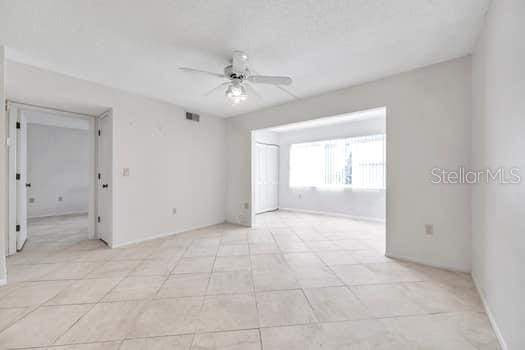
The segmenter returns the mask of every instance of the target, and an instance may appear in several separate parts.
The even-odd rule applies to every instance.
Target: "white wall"
[[[27,206],[28,218],[88,212],[89,194],[89,182],[93,175],[89,173],[89,163],[90,159],[88,130],[59,127],[28,123],[27,150],[27,181],[32,184],[27,190],[28,202]]]
[[[279,198],[280,208],[295,209],[342,214],[357,218],[385,221],[385,190],[363,190],[347,188],[343,189],[311,188],[292,188],[289,184],[289,157],[291,144],[305,142],[309,142],[341,138],[380,134],[384,134],[386,130],[385,120],[384,116],[346,122],[327,126],[302,129],[279,133],[280,155],[280,164],[279,168],[280,176]]]
[[[501,339],[509,349],[525,349],[525,221],[525,148],[525,41],[523,37],[525,30],[525,2],[521,0],[498,0],[492,2],[484,28],[479,38],[473,58],[473,104],[472,141],[472,168],[479,169],[490,167],[521,168],[522,182],[518,185],[501,185],[494,183],[475,186],[472,191],[473,272],[473,274]]]
[[[8,176],[7,167],[3,166],[0,169],[0,253],[0,285],[5,284],[6,282],[6,260],[5,256],[7,252],[8,212],[8,205],[7,201],[8,195]],[[5,96],[5,50],[4,46],[0,45],[0,102],[2,105],[0,109],[0,164],[4,165],[7,164],[8,156],[8,152],[6,143],[7,129],[7,120],[4,106]]]
[[[25,65],[9,61],[7,65],[8,74],[7,87],[8,98],[34,104],[96,114],[113,107],[114,130],[113,139],[114,177],[113,182],[113,245],[119,245],[163,235],[223,222],[225,217],[224,205],[225,197],[225,120],[202,114],[200,124],[186,120],[183,108],[174,105]],[[130,168],[130,177],[122,177],[122,168]],[[178,208],[174,216],[171,208]]]
[[[437,266],[469,271],[471,262],[470,247],[470,190],[465,186],[435,185],[431,183],[431,171],[432,167],[455,168],[469,163],[470,144],[469,131],[471,104],[470,74],[471,70],[470,57],[464,57],[357,86],[314,97],[308,98],[248,114],[227,119],[228,182],[227,187],[227,219],[236,223],[248,210],[240,208],[241,203],[250,201],[250,156],[250,131],[305,120],[341,114],[386,106],[387,150],[387,254]],[[434,224],[435,233],[432,237],[424,234],[424,225],[428,223]]]

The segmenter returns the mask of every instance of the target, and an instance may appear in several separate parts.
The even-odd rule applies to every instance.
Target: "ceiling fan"
[[[297,97],[281,86],[292,84],[292,78],[285,76],[272,76],[252,74],[255,73],[248,68],[248,57],[246,53],[242,51],[234,51],[231,64],[225,67],[223,73],[216,73],[203,70],[186,67],[180,67],[179,69],[184,72],[205,74],[211,76],[228,79],[229,81],[223,83],[216,87],[205,95],[208,95],[220,88],[226,86],[225,94],[234,105],[238,104],[244,101],[248,98],[247,90],[256,95],[258,95],[250,84],[265,84],[274,85],[295,98]]]

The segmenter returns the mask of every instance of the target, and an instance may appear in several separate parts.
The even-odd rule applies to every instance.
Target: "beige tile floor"
[[[259,215],[254,229],[224,224],[184,233],[112,250],[99,241],[86,240],[87,217],[81,216],[58,217],[30,222],[30,238],[23,252],[8,258],[8,285],[0,287],[0,348],[93,349],[260,350],[289,349],[500,349],[469,275],[384,258],[384,225],[339,218],[281,211]]]

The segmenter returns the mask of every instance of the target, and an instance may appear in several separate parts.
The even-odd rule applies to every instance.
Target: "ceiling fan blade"
[[[252,75],[247,78],[247,80],[253,83],[260,84],[282,85],[291,85],[292,81],[293,80],[289,77],[283,76],[272,76],[256,75]]]
[[[296,95],[287,89],[280,85],[274,85],[274,86],[290,96],[297,100],[301,99]],[[257,74],[259,73],[253,70],[252,71]],[[260,78],[260,75],[256,75],[254,76],[259,76]],[[291,78],[290,79],[291,81]]]
[[[179,70],[186,72],[195,73],[199,73],[208,75],[222,78],[225,77],[224,74],[216,73],[203,70],[186,67],[179,67]]]
[[[204,96],[208,96],[210,95],[221,88],[222,87],[226,86],[227,85],[231,83],[229,82],[225,82],[223,83],[222,83],[212,89],[204,94]]]

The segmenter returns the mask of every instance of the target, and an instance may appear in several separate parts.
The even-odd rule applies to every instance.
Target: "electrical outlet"
[[[63,201],[63,197],[61,196],[59,196],[58,199],[59,202],[62,202]]]
[[[130,168],[123,168],[123,176],[130,176]]]
[[[35,198],[31,197],[29,199],[29,203],[34,203],[35,202]]]
[[[176,215],[177,211],[177,208],[172,208],[172,215]]]
[[[433,224],[425,224],[425,234],[428,235],[433,235],[434,233],[434,229]]]

